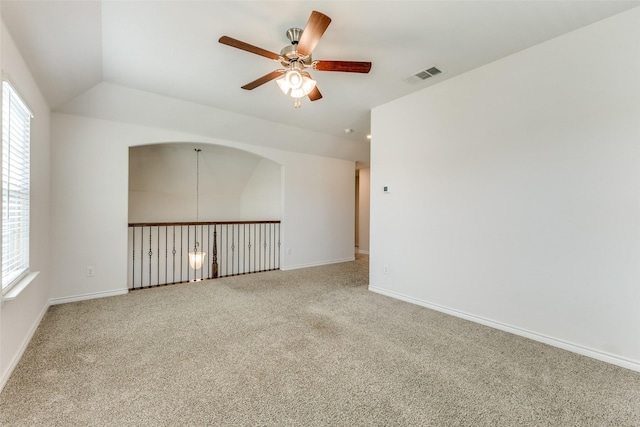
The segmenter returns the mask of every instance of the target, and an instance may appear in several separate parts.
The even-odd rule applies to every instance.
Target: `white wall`
[[[283,246],[291,249],[290,255],[283,249],[281,268],[287,269],[349,260],[353,259],[354,175],[354,162],[292,152],[154,128],[56,113],[52,115],[52,158],[51,203],[52,238],[56,243],[56,250],[52,252],[53,279],[52,284],[53,303],[126,292],[128,200],[128,154],[130,146],[169,142],[182,142],[224,145],[251,152],[283,165],[282,193],[283,197],[282,223]],[[94,266],[95,277],[85,277],[85,266]]]
[[[133,223],[156,222],[188,222],[196,220],[196,198],[190,187],[188,193],[152,193],[145,191],[129,191],[129,222]],[[211,194],[201,194],[199,205],[199,221],[232,220],[239,218],[240,214],[240,195],[219,195],[213,198]]]
[[[0,306],[0,390],[3,387],[38,325],[48,306],[50,277],[49,264],[49,201],[50,151],[49,124],[50,116],[49,109],[12,39],[2,23],[0,40],[1,62],[3,74],[8,75],[15,87],[34,114],[31,124],[31,193],[30,270],[39,272],[38,276],[13,300],[3,302]]]
[[[282,211],[282,198],[281,194],[282,182],[282,170],[281,166],[267,159],[262,159],[255,168],[253,173],[247,182],[242,192],[240,200],[241,204],[240,215],[240,219],[245,221],[260,220],[276,220],[281,219]]]
[[[371,263],[370,282],[372,290],[458,315],[640,371],[640,36],[640,8],[634,9],[526,50],[375,109],[372,114],[371,237]],[[382,186],[390,186],[390,194],[382,194]]]
[[[283,165],[283,250],[283,270],[350,260],[354,260],[355,174],[355,162],[308,155],[291,155],[282,161],[272,158]]]
[[[358,238],[358,250],[360,253],[367,254],[369,253],[369,246],[370,234],[369,230],[370,224],[370,168],[363,168],[359,170],[359,178],[358,183],[359,187],[358,212],[358,225],[359,229]]]

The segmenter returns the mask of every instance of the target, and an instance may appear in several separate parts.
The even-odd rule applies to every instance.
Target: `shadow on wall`
[[[129,150],[129,222],[187,222],[196,220],[196,196],[198,200],[199,221],[227,221],[280,220],[282,216],[282,168],[279,164],[251,153],[233,148],[209,144],[167,143],[132,147]],[[201,149],[199,161],[199,191],[196,193],[196,148]]]

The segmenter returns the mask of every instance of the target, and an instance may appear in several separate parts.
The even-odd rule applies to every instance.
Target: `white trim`
[[[12,90],[17,94],[29,113],[31,119],[35,118],[34,117],[33,111],[27,102],[25,97],[23,95],[18,89],[18,87],[14,82],[11,76],[3,70],[2,75],[2,80],[7,82],[11,87]]]
[[[359,248],[358,253],[363,254],[369,255],[369,251],[367,250],[360,250]]]
[[[347,262],[355,261],[355,256],[352,257],[341,259],[334,260],[315,263],[303,264],[281,267],[281,270],[284,271],[293,270],[303,268],[313,267],[333,264]]]
[[[14,284],[8,288],[2,296],[2,302],[10,301],[16,298],[35,278],[39,274],[39,270],[34,272],[30,272]]]
[[[55,305],[68,303],[81,301],[114,296],[123,295],[128,293],[128,289],[117,289],[119,290],[105,291],[92,293],[66,297],[52,298],[48,301],[50,305]]]
[[[640,362],[624,358],[619,356],[585,347],[541,334],[509,325],[498,322],[446,307],[435,304],[388,290],[370,286],[367,288],[373,292],[428,308],[500,330],[540,342],[598,360],[605,362],[635,371],[640,372]]]
[[[32,338],[40,324],[49,307],[48,303],[44,305],[43,309],[29,331],[24,340],[18,351],[14,357],[5,373],[1,374],[2,376],[0,379],[0,392],[1,392],[9,379],[15,368],[19,362]]]

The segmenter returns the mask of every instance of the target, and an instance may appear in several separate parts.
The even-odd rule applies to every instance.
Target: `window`
[[[2,288],[3,292],[8,289],[28,273],[29,265],[29,225],[30,185],[30,125],[31,115],[30,111],[10,84],[4,80],[2,95]]]

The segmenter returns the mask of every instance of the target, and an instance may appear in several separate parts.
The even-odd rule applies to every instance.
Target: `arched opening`
[[[280,220],[282,216],[282,165],[252,153],[229,147],[209,144],[165,143],[129,147],[129,289],[135,289],[158,285],[280,269]],[[204,263],[195,269],[189,265],[188,253],[197,249],[207,253]]]
[[[261,219],[281,220],[281,165],[252,153],[229,147],[210,144],[165,143],[159,144],[129,147],[129,222],[180,222],[196,220],[196,160],[194,149],[201,148],[200,159],[199,199],[200,219],[208,221],[232,221]]]

